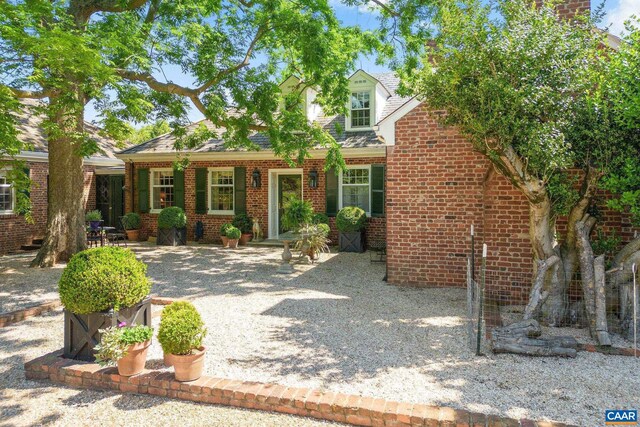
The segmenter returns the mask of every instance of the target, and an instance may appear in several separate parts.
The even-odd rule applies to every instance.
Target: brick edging
[[[449,426],[560,427],[566,424],[520,420],[469,412],[452,408],[391,401],[383,399],[304,388],[203,376],[195,381],[182,383],[175,380],[172,372],[148,370],[131,378],[118,375],[116,368],[102,368],[97,364],[61,358],[59,350],[40,357],[24,364],[26,378],[33,380],[47,380],[74,387],[106,389],[128,393],[147,394],[211,404],[216,404],[310,417],[361,426],[390,426],[399,427],[422,426]]]
[[[55,300],[36,305],[29,306],[25,308],[16,310],[10,312],[0,313],[0,328],[7,326],[56,309],[62,306],[60,300]]]

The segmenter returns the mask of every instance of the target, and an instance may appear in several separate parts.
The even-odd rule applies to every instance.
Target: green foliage
[[[206,335],[206,329],[200,315],[190,302],[174,302],[164,309],[161,319],[158,335],[158,339],[165,354],[185,355],[191,354],[192,350],[196,349],[202,346],[203,339]]]
[[[242,233],[241,230],[233,226],[232,226],[226,229],[226,235],[229,239],[234,240],[236,240],[240,238]]]
[[[311,203],[294,197],[290,199],[288,203],[284,207],[284,211],[281,218],[283,228],[288,231],[296,231],[305,225],[311,223],[313,216],[313,209]]]
[[[295,242],[294,249],[304,254],[317,254],[329,251],[328,242],[329,244],[328,234],[322,226],[329,227],[325,224],[320,224],[316,225],[308,224],[301,227],[298,232],[301,234],[302,238]]]
[[[353,232],[362,230],[366,224],[366,213],[360,208],[351,206],[342,208],[338,213],[336,217],[336,226],[339,231],[344,232]]]
[[[607,268],[611,267],[611,262],[622,242],[622,238],[616,234],[615,230],[611,230],[610,234],[606,234],[601,228],[597,228],[595,238],[591,238],[591,244],[594,255],[597,256],[604,254]]]
[[[320,224],[315,224],[315,225],[319,231],[323,233],[326,238],[328,236],[330,232],[330,228],[328,224],[322,223],[318,223]]]
[[[169,124],[166,120],[159,120],[158,122],[142,127],[138,129],[132,129],[130,135],[127,139],[129,143],[135,144],[139,144],[145,142],[154,138],[158,136],[166,134],[171,132],[172,130]]]
[[[604,179],[604,183],[603,187],[613,193],[615,196],[607,201],[607,206],[617,211],[629,213],[635,226],[640,226],[640,152],[638,155],[627,158],[623,166],[607,175]]]
[[[130,250],[118,247],[110,247],[106,246],[86,250],[75,254],[70,260],[63,272],[59,282],[59,292],[62,303],[67,310],[77,314],[85,314],[104,311],[112,308],[116,310],[135,305],[151,292],[151,283],[146,275],[147,267],[143,262],[138,261]]]
[[[232,225],[240,230],[244,234],[252,232],[252,220],[248,215],[244,214],[238,214],[234,216],[232,221]]]
[[[221,225],[220,230],[220,236],[225,236],[228,234],[226,234],[228,230],[234,226],[230,223],[225,223]]]
[[[102,220],[102,214],[100,210],[92,210],[94,211],[90,211],[85,214],[85,221],[98,221]]]
[[[124,226],[126,230],[138,230],[140,227],[141,223],[141,219],[140,215],[134,212],[130,212],[126,214],[125,214],[123,218],[123,220]]]
[[[185,213],[181,208],[176,206],[173,206],[162,209],[158,216],[158,229],[168,229],[175,228],[180,229],[186,227],[187,222],[187,218]]]
[[[312,224],[329,224],[329,217],[324,213],[315,213],[312,218]]]
[[[101,334],[101,342],[95,347],[96,353],[95,358],[97,363],[102,366],[108,366],[115,365],[117,361],[121,359],[127,355],[127,350],[130,345],[144,342],[152,339],[154,330],[150,327],[140,325],[131,327],[118,325],[117,326],[99,330]]]

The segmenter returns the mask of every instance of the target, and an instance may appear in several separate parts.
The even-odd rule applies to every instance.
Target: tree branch
[[[2,85],[3,87],[7,87],[17,98],[41,99],[49,97],[53,92],[42,90],[44,91],[32,91],[19,89],[6,86]]]
[[[583,179],[580,191],[580,198],[578,201],[572,208],[567,219],[567,229],[566,242],[569,248],[575,248],[576,242],[576,223],[582,220],[585,216],[586,212],[590,205],[592,199],[597,191],[597,184],[603,173],[592,167],[588,167],[588,168]],[[593,225],[593,223],[588,231],[590,232]],[[593,221],[595,225],[595,219]]]
[[[83,25],[87,22],[94,13],[101,12],[109,12],[116,13],[130,11],[137,9],[146,4],[148,0],[130,0],[125,2],[114,0],[93,0],[89,1],[85,0],[72,0],[69,5],[70,14],[76,18],[76,22]]]
[[[391,16],[396,17],[400,17],[399,13],[392,9],[386,4],[379,0],[368,0],[371,2],[375,4],[379,7],[384,10]]]

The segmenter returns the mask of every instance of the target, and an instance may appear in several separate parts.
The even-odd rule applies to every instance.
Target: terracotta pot
[[[127,240],[132,241],[138,241],[139,239],[139,230],[125,230],[127,236]]]
[[[168,353],[164,353],[163,356],[163,360],[164,364],[166,367],[170,367],[173,366],[173,355]]]
[[[224,248],[227,248],[229,243],[229,238],[226,236],[221,236],[222,244]]]
[[[182,382],[193,381],[201,377],[203,368],[205,354],[206,350],[204,346],[198,349],[193,351],[193,353],[189,355],[176,355],[172,354],[171,357],[174,368],[176,380]]]
[[[117,362],[118,372],[120,376],[129,377],[141,373],[144,369],[146,361],[148,349],[151,343],[151,340],[130,345],[127,351],[127,355]]]
[[[233,249],[237,248],[238,247],[239,239],[228,239],[228,243],[227,247]]]
[[[242,235],[241,233],[241,238],[239,240],[239,244],[242,245],[246,245],[252,238],[252,234],[250,233],[243,233]]]

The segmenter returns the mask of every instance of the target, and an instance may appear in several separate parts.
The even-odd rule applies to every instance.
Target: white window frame
[[[163,208],[155,208],[153,204],[153,191],[156,186],[154,184],[154,174],[157,172],[172,172],[174,178],[175,181],[175,176],[174,173],[176,172],[171,168],[150,168],[149,181],[150,179],[149,186],[149,204],[150,208],[149,213],[160,213]],[[174,180],[174,186],[173,184],[174,192],[174,198],[175,196],[175,182]],[[174,206],[176,205],[171,205]]]
[[[361,169],[365,169],[369,171],[369,182],[367,185],[369,188],[369,210],[365,212],[369,218],[371,216],[372,192],[372,187],[371,183],[372,179],[371,170],[371,164],[367,165],[356,165],[346,166],[347,170]],[[339,175],[338,196],[338,205],[339,209],[343,209],[343,171],[340,171]],[[364,184],[346,184],[349,186],[364,186]]]
[[[11,215],[15,214],[16,197],[16,193],[15,188],[12,184],[8,183],[6,184],[0,184],[0,186],[5,187],[9,187],[11,191],[11,209],[9,210],[0,210],[0,215]],[[7,170],[5,169],[0,169],[0,177],[7,178]]]
[[[373,89],[369,88],[359,88],[351,88],[350,92],[349,103],[348,129],[353,131],[368,130],[372,129],[374,121],[374,114],[375,94]],[[369,126],[356,126],[358,127],[352,125],[352,111],[353,113],[351,97],[355,94],[368,93],[369,97]],[[357,109],[360,110],[365,110],[363,109]]]
[[[235,188],[235,175],[233,167],[209,167],[207,174],[207,198],[208,214],[213,215],[234,215],[236,204],[235,195],[236,197]],[[213,199],[211,196],[211,190],[213,186],[212,179],[212,172],[217,171],[232,172],[233,182],[231,186],[227,185],[223,185],[219,187],[231,187],[233,190],[233,210],[216,210],[212,209],[212,205]]]

